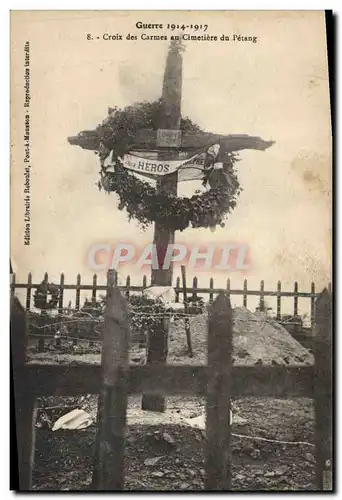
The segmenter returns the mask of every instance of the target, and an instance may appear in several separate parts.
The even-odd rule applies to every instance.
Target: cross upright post
[[[162,98],[162,111],[157,138],[157,147],[165,147],[165,153],[162,149],[158,154],[159,159],[170,158],[170,147],[177,147],[180,143],[179,133],[171,134],[175,136],[176,140],[167,141],[162,139],[164,130],[166,136],[169,131],[180,129],[181,113],[182,67],[181,43],[171,42],[167,57],[163,83]],[[160,222],[156,221],[154,231],[154,240],[159,264],[158,269],[152,269],[151,284],[157,286],[172,286],[172,263],[168,269],[163,269],[164,258],[169,244],[173,244],[175,233],[164,227]],[[149,340],[148,344],[147,363],[160,364],[165,364],[167,355],[168,322],[164,320],[160,322],[155,334]],[[142,410],[163,412],[166,408],[165,396],[161,395],[154,395],[144,394],[142,400]],[[177,171],[157,180],[157,189],[170,195],[177,196]]]

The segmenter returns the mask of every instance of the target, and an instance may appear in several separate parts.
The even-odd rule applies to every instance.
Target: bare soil
[[[233,433],[250,437],[232,437],[233,471],[232,488],[237,491],[245,490],[308,491],[314,489],[314,466],[313,447],[306,444],[284,444],[252,439],[257,437],[282,441],[301,441],[313,443],[314,433],[314,417],[312,403],[309,399],[290,400],[245,398],[234,401],[234,406],[241,417],[246,419],[248,423],[241,425],[233,424]],[[202,430],[183,425],[141,425],[135,424],[127,426],[126,447],[126,476],[125,489],[138,491],[199,490],[204,489],[204,452],[206,443],[205,434]],[[93,454],[96,432],[96,425],[87,429],[75,431],[62,430],[54,432],[48,429],[37,429],[35,466],[33,478],[33,486],[35,490],[90,490],[93,465]],[[202,413],[204,401],[199,400],[193,401],[182,398],[168,398],[168,406],[188,416]],[[140,405],[140,398],[130,398],[130,408]],[[162,437],[166,431],[175,443],[171,444]],[[161,457],[153,466],[147,459]]]

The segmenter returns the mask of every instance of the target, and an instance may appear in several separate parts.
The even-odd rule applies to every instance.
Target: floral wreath
[[[127,210],[129,219],[135,218],[142,228],[146,228],[153,222],[159,222],[165,229],[182,231],[190,226],[197,228],[201,227],[214,229],[218,225],[224,227],[224,219],[235,207],[237,203],[237,197],[242,190],[238,180],[234,165],[239,160],[236,154],[220,150],[218,145],[210,147],[206,152],[203,185],[210,188],[204,192],[198,190],[192,197],[178,197],[158,190],[148,182],[140,180],[136,176],[123,166],[121,157],[130,151],[130,144],[135,133],[138,128],[156,128],[162,104],[160,100],[152,103],[139,103],[134,106],[129,106],[123,110],[113,108],[109,110],[109,117],[96,129],[101,139],[98,153],[101,163],[100,181],[98,183],[99,190],[103,188],[106,192],[114,192],[119,196],[120,202],[118,208]],[[199,127],[187,118],[182,118],[180,128],[184,131],[202,131]],[[109,155],[113,149],[114,173],[104,166],[104,161]]]
[[[34,294],[34,306],[39,309],[52,309],[56,308],[58,303],[59,297],[59,288],[57,285],[43,281],[37,288]]]

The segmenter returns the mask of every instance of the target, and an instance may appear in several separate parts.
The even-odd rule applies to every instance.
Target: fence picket
[[[16,423],[18,440],[20,451],[18,449],[19,467],[19,483],[20,491],[30,491],[32,488],[32,473],[34,464],[35,446],[35,432],[36,410],[36,399],[31,391],[27,390],[24,394],[19,395],[17,390],[16,399]]]
[[[92,307],[94,307],[96,306],[97,296],[96,298],[97,284],[97,274],[94,274],[93,277],[93,283],[92,292],[91,303]],[[89,340],[89,347],[93,347],[94,344],[92,340]]]
[[[127,299],[129,299],[130,293],[130,285],[131,279],[129,275],[128,275],[126,279],[126,292],[125,294]]]
[[[15,416],[15,426],[17,438],[18,450],[19,491],[27,491],[31,490],[33,464],[34,458],[35,424],[35,396],[30,390],[29,381],[25,373],[25,365],[27,341],[27,321],[25,312],[17,298],[11,296],[10,325],[11,351],[11,365],[13,377],[14,400]]]
[[[193,283],[192,288],[193,286],[192,299],[192,304],[196,303],[198,299],[197,289],[198,287],[198,278],[195,276],[193,279]]]
[[[259,307],[261,312],[265,311],[265,307],[264,298],[265,297],[264,292],[264,281],[262,280],[260,284],[260,302]]]
[[[210,291],[209,294],[209,302],[212,303],[214,299],[213,291],[214,287],[214,282],[213,278],[210,278],[210,282],[209,287]]]
[[[99,489],[100,467],[99,459],[101,442],[102,436],[100,430],[98,428],[96,439],[94,453],[94,458],[92,480],[92,489],[95,490]],[[109,269],[107,273],[107,283],[106,304],[109,297],[109,292],[112,288],[117,286],[117,272],[113,269]],[[103,422],[105,417],[104,408],[104,392],[100,391],[98,399],[97,422]]]
[[[226,288],[228,296],[230,296],[231,285],[230,278],[227,279]]]
[[[293,314],[295,318],[298,316],[298,283],[297,280],[294,284],[294,312]]]
[[[312,332],[312,336],[314,336],[314,332],[315,314],[315,284],[313,281],[311,284],[311,292],[312,296],[310,300],[310,320]]]
[[[207,437],[205,463],[205,490],[231,490],[231,432],[230,409],[232,362],[232,312],[230,301],[227,296],[220,293],[213,304],[209,320],[208,343],[208,378],[207,401],[207,416],[206,429]]]
[[[10,288],[11,298],[14,298],[16,286],[16,277],[15,273],[13,273],[11,279],[11,284]]]
[[[175,298],[175,302],[178,303],[179,303],[179,295],[180,293],[178,289],[180,288],[180,277],[178,276],[176,280],[176,285]]]
[[[332,361],[332,304],[331,295],[326,288],[325,288],[316,301],[315,328],[315,404],[316,428],[316,487],[318,491],[327,490],[332,490],[331,466],[327,468],[327,460],[332,461]]]
[[[59,292],[58,311],[59,315],[61,315],[63,314],[63,310],[64,292],[64,282],[65,278],[63,273],[61,273],[60,279]]]
[[[93,307],[96,303],[96,299],[97,283],[97,274],[94,274],[93,277],[92,294],[91,299],[91,303]]]
[[[109,288],[108,298],[106,308],[102,355],[103,383],[102,395],[103,401],[103,418],[99,424],[100,443],[98,459],[99,463],[97,489],[101,491],[115,491],[124,489],[124,454],[127,399],[127,387],[129,338],[128,309],[126,301],[117,287]]]
[[[80,299],[81,281],[81,276],[79,273],[77,276],[76,291],[75,308],[76,311],[79,311],[80,307]]]
[[[277,298],[277,305],[276,318],[278,321],[281,320],[281,297],[280,292],[281,294],[281,281],[278,281],[277,284],[277,293],[278,291]]]
[[[76,312],[80,310],[80,301],[81,281],[81,275],[79,274],[77,275],[76,290],[75,309]],[[73,340],[73,345],[76,346],[77,346],[78,341],[77,339],[79,335],[79,324],[80,323],[76,322],[76,332],[75,337]]]
[[[31,293],[32,287],[31,289],[32,279],[32,272],[28,273],[27,285],[26,302],[26,310],[27,312],[30,311],[31,305]]]
[[[185,319],[185,328],[187,343],[188,351],[188,355],[189,357],[193,357],[193,352],[191,339],[191,335],[189,317],[189,309],[187,296],[186,281],[186,274],[185,267],[183,264],[181,267],[182,276],[183,288],[183,299],[185,314],[186,314]]]
[[[40,333],[41,331],[41,336],[38,341],[38,351],[40,352],[44,352],[45,348],[45,336],[46,332],[47,314],[46,312],[43,308],[40,313],[40,315],[38,319],[38,324],[41,328]],[[48,274],[47,271],[44,275],[43,283],[48,283]],[[47,293],[45,293],[45,297],[47,298]]]
[[[58,319],[60,336],[62,334],[63,316],[63,309],[64,289],[64,275],[62,272],[60,278],[59,293],[58,310],[58,314],[59,318]],[[56,340],[56,347],[60,348],[61,344],[61,337],[59,336]]]
[[[243,289],[243,307],[247,307],[247,279],[244,280]]]

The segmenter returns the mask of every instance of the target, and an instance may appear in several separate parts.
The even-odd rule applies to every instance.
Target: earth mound
[[[253,365],[257,364],[268,365],[283,365],[304,364],[309,365],[314,363],[314,356],[291,336],[289,332],[272,318],[263,313],[253,313],[245,307],[238,307],[233,310],[233,362],[237,365]],[[207,364],[207,357],[208,313],[195,316],[189,318],[194,357],[188,358],[184,321],[178,321],[171,324],[169,335],[168,350],[168,363],[184,363],[186,358],[186,364]]]

